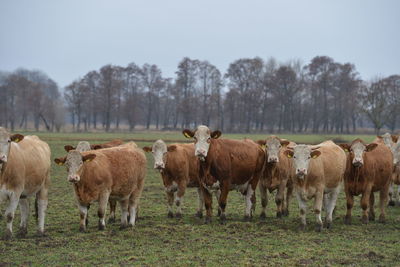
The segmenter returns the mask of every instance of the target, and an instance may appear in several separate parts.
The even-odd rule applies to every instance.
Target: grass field
[[[90,209],[88,233],[79,233],[79,213],[76,207],[72,187],[67,181],[65,168],[52,164],[52,185],[50,189],[48,210],[46,220],[46,237],[36,237],[36,225],[31,215],[27,238],[21,239],[17,237],[10,241],[0,240],[0,266],[15,265],[51,266],[84,265],[193,266],[251,266],[255,265],[290,266],[340,266],[398,266],[400,262],[400,207],[389,207],[387,211],[387,224],[371,222],[367,225],[362,225],[359,219],[361,215],[358,197],[354,210],[353,224],[349,226],[343,224],[343,218],[345,211],[345,198],[342,192],[339,198],[333,228],[320,233],[314,232],[314,216],[308,211],[308,228],[304,233],[297,230],[299,224],[297,204],[295,198],[291,203],[290,216],[283,219],[275,219],[275,204],[271,195],[266,222],[260,222],[258,215],[260,211],[259,195],[257,199],[256,217],[250,222],[243,222],[244,202],[239,193],[231,191],[228,198],[227,212],[228,220],[226,225],[220,225],[215,216],[211,224],[205,225],[203,221],[194,217],[197,205],[197,192],[193,189],[189,189],[184,197],[183,208],[184,215],[182,219],[168,219],[163,186],[159,174],[152,169],[153,160],[148,154],[148,172],[140,206],[140,217],[134,229],[119,230],[119,223],[107,224],[106,230],[101,232],[97,230],[97,203]],[[56,134],[40,133],[39,136],[50,144],[52,151],[52,158],[66,155],[62,147],[66,144],[75,144],[81,140],[88,140],[94,143],[119,138],[126,140],[141,140],[139,146],[150,145],[152,140],[162,138],[168,140],[184,141],[184,137],[178,133],[96,134]],[[338,137],[328,136],[283,135],[282,137],[301,143],[317,143],[325,139]],[[0,221],[0,236],[4,234],[5,222],[4,217]],[[19,223],[19,211],[14,222],[14,232],[17,232]],[[349,141],[356,136],[340,136],[340,140]],[[247,135],[254,140],[260,139],[263,135]],[[244,135],[226,135],[231,138],[240,138]],[[371,141],[374,136],[362,136],[367,141]]]

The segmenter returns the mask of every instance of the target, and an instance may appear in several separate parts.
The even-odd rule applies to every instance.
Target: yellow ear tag
[[[57,165],[62,166],[65,164],[61,162],[58,162]]]
[[[266,145],[261,145],[261,148],[265,149],[266,147]]]
[[[85,161],[85,162],[89,162],[93,159],[88,159],[86,160]]]
[[[343,151],[348,152],[349,152],[349,150],[347,148]]]
[[[312,156],[313,160],[314,159],[318,157],[315,155]]]
[[[20,140],[18,138],[13,141],[17,143],[20,141]]]
[[[191,138],[191,136],[187,133],[185,131],[184,136],[187,138]]]
[[[287,157],[289,158],[293,157],[289,154],[287,154]]]

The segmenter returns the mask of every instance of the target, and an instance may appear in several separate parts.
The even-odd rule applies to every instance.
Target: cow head
[[[67,168],[68,174],[67,179],[69,182],[76,183],[80,181],[80,176],[82,173],[82,168],[84,164],[94,159],[96,156],[95,154],[91,154],[83,155],[79,151],[75,150],[71,150],[67,155],[66,157],[58,158],[54,160],[56,164],[61,165],[65,165]]]
[[[4,164],[2,163],[7,163],[8,158],[11,146],[11,142],[19,143],[22,139],[23,141],[24,136],[20,134],[18,134],[10,135],[10,134],[7,130],[2,127],[0,127],[0,165]]]
[[[187,129],[183,130],[183,135],[188,138],[193,138],[195,142],[195,156],[199,157],[200,160],[204,161],[207,156],[211,141],[211,139],[216,139],[220,137],[222,133],[218,130],[211,132],[209,128],[206,126],[202,125],[197,127],[197,128],[194,132],[190,130]]]
[[[66,152],[69,152],[71,150],[76,150],[80,152],[85,152],[91,150],[91,148],[89,142],[85,141],[80,141],[76,147],[74,147],[70,145],[65,145],[64,148]]]
[[[279,138],[275,136],[271,136],[264,140],[260,140],[256,142],[263,147],[264,147],[267,154],[267,162],[270,163],[278,163],[279,161],[279,153],[282,147],[288,146],[289,142],[288,140],[282,140]]]
[[[385,133],[384,135],[380,136],[377,137],[384,140],[383,141],[387,147],[388,146],[390,148],[397,142],[398,138],[399,137],[395,135],[391,135],[390,133]]]
[[[394,166],[395,166],[400,163],[400,142],[397,142],[393,144],[391,148],[391,151],[393,155],[393,162]]]
[[[284,153],[288,158],[292,158],[293,160],[293,164],[295,169],[295,173],[298,178],[304,179],[304,178],[308,173],[309,166],[310,162],[310,160],[314,159],[320,156],[321,152],[317,149],[320,147],[314,147],[307,145],[295,145],[297,146],[287,148]]]
[[[154,158],[154,169],[156,169],[160,171],[164,169],[167,162],[167,158],[166,156],[168,152],[172,152],[176,150],[176,145],[171,145],[167,146],[164,141],[160,140],[158,140],[150,147],[147,146],[142,149],[146,152],[152,152],[152,154]]]
[[[373,151],[377,146],[377,144],[376,143],[366,144],[360,139],[356,139],[350,144],[339,144],[345,152],[349,152],[350,154],[350,158],[354,167],[359,167],[363,166],[364,162],[364,154],[367,152]]]

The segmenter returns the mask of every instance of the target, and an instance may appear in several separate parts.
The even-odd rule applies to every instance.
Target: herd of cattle
[[[197,187],[199,203],[196,216],[202,217],[204,207],[206,211],[205,221],[210,223],[212,215],[212,195],[214,194],[218,202],[218,217],[223,224],[226,219],[225,212],[229,190],[237,190],[243,194],[245,201],[245,219],[249,220],[254,214],[256,201],[255,192],[258,185],[260,191],[262,208],[260,218],[265,219],[269,192],[277,191],[275,199],[277,217],[288,216],[290,197],[294,191],[300,209],[301,229],[306,227],[307,200],[314,199],[313,211],[316,217],[316,230],[320,232],[324,225],[321,216],[322,209],[326,212],[325,227],[330,228],[332,224],[332,216],[343,180],[347,203],[346,224],[351,223],[353,197],[361,194],[362,223],[375,219],[374,204],[374,192],[380,191],[380,212],[379,221],[385,222],[385,208],[390,197],[389,205],[400,204],[398,187],[395,191],[392,186],[400,184],[400,142],[397,136],[387,134],[377,137],[373,143],[367,144],[358,138],[349,144],[336,144],[330,140],[316,145],[299,144],[273,136],[255,142],[249,139],[240,140],[220,139],[221,131],[212,131],[206,126],[198,126],[195,131],[183,130],[184,136],[194,140],[194,143],[168,145],[160,139],[150,147],[139,148],[134,142],[124,143],[118,139],[105,144],[91,145],[86,141],[79,142],[77,147],[66,145],[67,156],[54,159],[55,163],[67,166],[67,179],[73,186],[80,214],[80,230],[85,232],[88,221],[88,209],[93,202],[98,202],[99,230],[104,229],[106,209],[108,202],[110,206],[110,220],[115,220],[116,201],[121,205],[121,228],[133,226],[137,217],[139,200],[143,190],[147,164],[144,152],[151,152],[154,158],[154,168],[160,172],[167,196],[168,217],[182,217],[181,204],[187,187]],[[0,203],[8,199],[5,215],[6,225],[5,238],[11,238],[14,214],[19,203],[21,213],[20,236],[26,235],[29,210],[29,197],[36,195],[35,208],[39,234],[44,234],[44,219],[48,201],[48,191],[50,179],[50,147],[36,136],[11,135],[6,129],[0,127]],[[172,211],[175,202],[176,214]]]

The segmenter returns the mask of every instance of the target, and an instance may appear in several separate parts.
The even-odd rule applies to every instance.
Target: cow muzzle
[[[7,156],[5,155],[1,155],[0,158],[0,163],[7,163]]]
[[[205,159],[207,155],[207,151],[204,151],[206,150],[199,148],[201,149],[197,149],[195,153],[195,157],[196,156],[200,158],[200,160],[204,161],[204,159]]]
[[[162,170],[165,168],[165,164],[163,163],[155,163],[154,165],[154,169],[161,171]]]
[[[296,169],[296,173],[297,177],[303,179],[307,174],[307,170],[305,169]]]
[[[363,164],[364,163],[360,160],[354,160],[353,162],[353,166],[358,168],[362,166]]]
[[[270,156],[272,157],[268,157],[268,163],[278,163],[279,161],[278,157],[274,157]]]
[[[78,175],[69,175],[68,177],[68,181],[72,183],[76,183],[80,181],[80,176]]]

